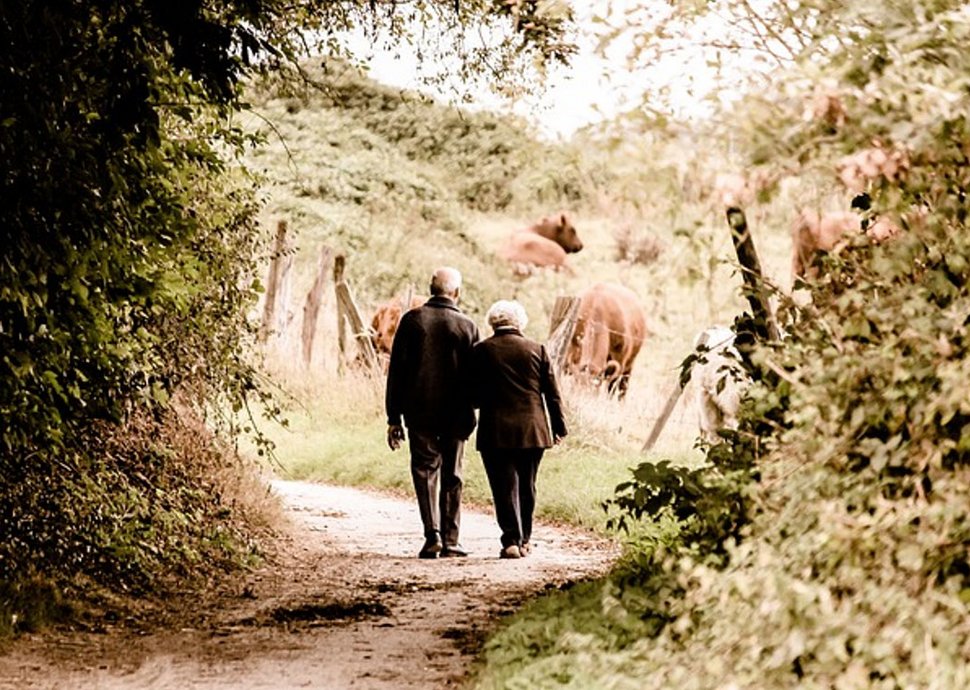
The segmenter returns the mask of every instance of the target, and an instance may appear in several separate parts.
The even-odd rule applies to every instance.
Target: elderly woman
[[[474,346],[471,358],[473,404],[480,410],[476,446],[481,454],[493,497],[497,520],[502,532],[500,558],[520,558],[530,553],[537,470],[545,449],[551,447],[567,434],[559,391],[545,346],[524,336],[522,331],[528,321],[525,310],[518,302],[501,300],[492,305],[485,318],[493,331],[492,336]]]

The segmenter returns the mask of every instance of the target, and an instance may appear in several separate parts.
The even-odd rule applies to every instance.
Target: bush
[[[626,262],[645,265],[650,265],[659,259],[664,250],[663,242],[654,235],[644,231],[638,232],[634,230],[631,224],[623,224],[614,233],[615,249],[615,259],[620,262]]]

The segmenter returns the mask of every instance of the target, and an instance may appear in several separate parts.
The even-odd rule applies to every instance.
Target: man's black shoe
[[[445,546],[440,553],[440,557],[468,557],[468,552],[459,544]]]
[[[426,538],[425,543],[418,555],[419,558],[424,559],[433,559],[438,557],[438,555],[442,550],[442,543],[440,537],[436,534]]]

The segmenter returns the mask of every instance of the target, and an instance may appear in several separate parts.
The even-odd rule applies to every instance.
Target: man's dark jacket
[[[563,415],[561,398],[549,357],[543,345],[525,337],[517,329],[499,329],[496,334],[475,346],[472,353],[472,388],[474,405],[480,409],[476,445],[477,449],[547,448],[553,445],[553,436],[564,437],[567,432]],[[550,415],[547,420],[543,402]]]
[[[461,312],[453,301],[445,297],[433,296],[422,306],[406,312],[401,320],[392,345],[386,392],[386,409],[389,425],[401,424],[402,418],[409,429],[446,435],[453,438],[468,439],[475,426],[475,417],[468,390],[468,369],[472,346],[480,339],[476,324]]]

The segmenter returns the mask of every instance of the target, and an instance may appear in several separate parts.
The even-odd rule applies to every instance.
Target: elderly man
[[[481,409],[476,444],[481,454],[493,497],[497,521],[501,530],[501,558],[520,558],[530,553],[537,472],[544,450],[559,442],[567,433],[560,395],[549,356],[543,345],[524,336],[522,330],[528,321],[525,310],[518,302],[502,300],[492,305],[485,316],[495,335],[474,346],[472,354],[472,388],[474,405]]]
[[[425,537],[418,558],[459,557],[468,555],[459,542],[460,513],[463,484],[462,467],[464,444],[475,427],[475,416],[465,383],[472,346],[479,340],[478,327],[458,309],[462,278],[456,268],[444,267],[434,271],[430,286],[431,298],[423,305],[403,314],[392,344],[386,389],[387,443],[395,451],[406,438],[403,425],[407,425],[412,475]]]

